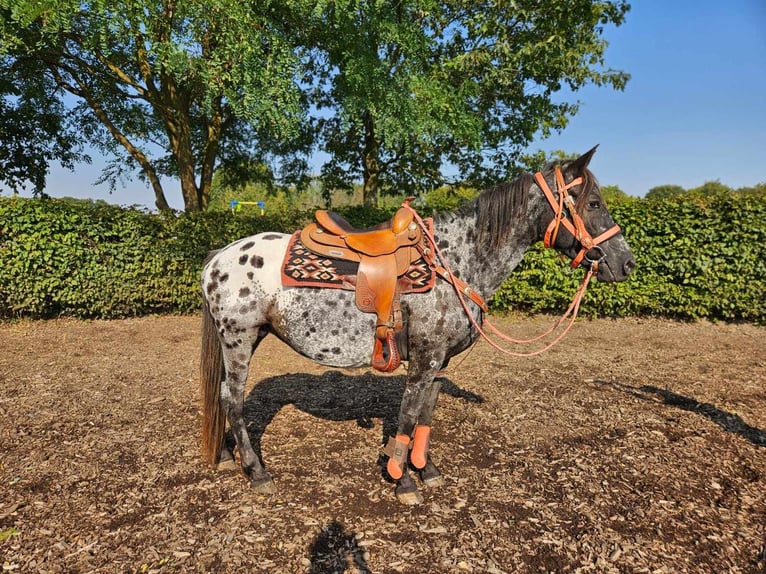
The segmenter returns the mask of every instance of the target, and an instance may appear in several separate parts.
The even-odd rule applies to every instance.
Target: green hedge
[[[208,251],[245,236],[262,231],[291,231],[311,219],[310,211],[261,216],[234,215],[224,212],[174,216],[149,214],[133,209],[50,200],[0,198],[0,317],[52,317],[65,315],[86,318],[115,318],[153,313],[191,313],[199,311],[199,270]],[[677,198],[661,201],[632,200],[611,207],[633,250],[638,267],[629,281],[616,285],[593,284],[586,298],[582,312],[594,316],[658,315],[690,319],[702,318],[766,322],[765,282],[766,269],[766,202],[763,195],[732,194],[704,199]],[[573,271],[553,253],[536,246],[492,300],[493,310],[563,311],[582,277],[582,271]],[[352,207],[341,211],[357,226],[374,224],[390,216],[390,211]]]
[[[28,316],[37,317],[68,316],[102,318],[114,318],[151,313],[191,312],[199,309],[198,271],[208,250],[232,239],[258,230],[258,224],[280,223],[250,218],[233,218],[224,213],[193,217],[159,216],[113,206],[91,206],[51,200],[42,201],[13,198],[0,201],[0,317]]]
[[[707,318],[715,320],[766,322],[766,197],[762,194],[732,193],[708,198],[678,197],[665,200],[630,200],[611,206],[610,211],[620,226],[634,254],[636,269],[627,281],[617,284],[592,283],[581,311],[587,315],[619,317],[647,315],[692,319]],[[582,278],[582,271],[573,272],[552,252],[539,245],[528,253],[513,275],[493,297],[492,307],[499,310],[556,311],[564,309]]]

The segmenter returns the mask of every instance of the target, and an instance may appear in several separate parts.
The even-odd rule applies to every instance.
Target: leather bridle
[[[593,271],[597,270],[599,264],[607,257],[599,245],[621,231],[619,226],[615,225],[594,238],[586,229],[583,219],[577,212],[574,199],[568,190],[578,185],[582,185],[584,181],[583,177],[578,177],[566,184],[560,167],[556,166],[554,172],[558,196],[558,201],[555,197],[542,173],[538,171],[535,175],[536,181],[554,211],[554,217],[546,230],[544,237],[544,244],[546,248],[554,248],[560,225],[565,227],[579,243],[581,247],[580,251],[572,260],[571,267],[576,268],[585,260]],[[600,257],[595,260],[587,257],[587,253],[595,249],[600,253]]]

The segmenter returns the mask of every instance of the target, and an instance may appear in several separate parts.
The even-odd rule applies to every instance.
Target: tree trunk
[[[206,131],[207,140],[205,143],[200,170],[199,199],[201,210],[206,210],[209,202],[216,159],[219,149],[219,144],[223,126],[223,109],[222,98],[218,98],[214,104],[212,113],[207,122]]]
[[[115,139],[120,143],[137,162],[150,183],[155,195],[155,204],[159,211],[168,211],[171,209],[167,201],[159,178],[149,158],[124,135],[109,118],[106,113],[96,100],[90,96],[90,94],[83,90],[78,94],[87,101],[95,115],[110,132]]]
[[[150,182],[155,195],[155,205],[159,211],[170,211],[171,209],[165,197],[159,178],[154,170],[147,171],[147,169],[144,169],[144,173]]]
[[[187,164],[180,172],[181,193],[184,199],[184,209],[187,213],[202,210],[201,206],[199,190],[195,180],[193,166]]]
[[[365,112],[363,120],[364,122],[364,144],[362,160],[363,168],[363,202],[365,206],[371,206],[375,207],[378,205],[380,178],[379,143],[376,138],[375,131],[374,120],[369,112]]]
[[[184,201],[184,209],[186,213],[202,210],[202,204],[199,187],[196,181],[195,172],[196,168],[192,143],[191,124],[189,109],[190,95],[179,88],[171,76],[163,76],[162,87],[163,97],[166,103],[166,109],[171,111],[163,118],[171,150],[176,161],[181,187],[181,191]]]
[[[176,159],[181,188],[181,192],[184,200],[184,211],[189,212],[200,211],[202,208],[199,188],[196,182],[194,160],[189,131],[188,126],[182,118],[173,125],[169,131],[171,148]]]
[[[190,128],[188,115],[184,114],[178,113],[178,120],[176,123],[176,131],[177,139],[175,145],[175,154],[178,166],[182,195],[184,199],[184,208],[187,213],[202,210],[198,185],[196,182],[194,157],[192,147]]]

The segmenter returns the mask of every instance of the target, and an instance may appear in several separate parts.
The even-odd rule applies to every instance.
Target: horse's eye
[[[601,204],[600,201],[596,200],[591,200],[588,205],[589,209],[596,210],[601,208]]]

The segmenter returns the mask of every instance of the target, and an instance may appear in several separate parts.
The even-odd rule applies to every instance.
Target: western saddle
[[[409,198],[397,211],[391,220],[366,229],[355,229],[340,215],[332,211],[318,210],[315,215],[317,223],[310,223],[301,232],[301,242],[311,251],[330,258],[359,262],[355,288],[355,301],[360,311],[377,314],[377,318],[373,351],[371,363],[374,368],[386,372],[394,371],[401,363],[401,358],[396,342],[396,335],[403,327],[400,299],[399,278],[407,272],[411,263],[420,259],[423,242],[423,231],[415,220],[408,203],[414,198]]]

